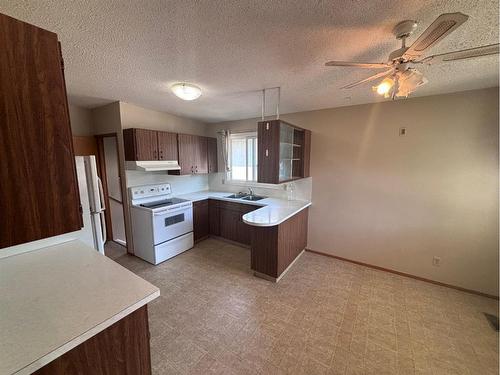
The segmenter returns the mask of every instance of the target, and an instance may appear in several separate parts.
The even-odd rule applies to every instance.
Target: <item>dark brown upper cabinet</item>
[[[209,137],[208,139],[207,137],[208,147],[208,173],[214,173],[218,172],[218,163],[217,144],[217,140],[218,139]]]
[[[1,182],[0,213],[2,220],[0,227],[0,249],[11,246],[78,230],[82,228],[82,220],[74,157],[61,50],[56,34],[4,15],[0,14],[0,125],[0,178]]]
[[[258,123],[258,182],[277,184],[302,178],[309,177],[310,159],[311,135],[310,131],[285,122],[281,120],[272,120],[268,121],[263,121]]]
[[[179,163],[181,168],[179,172],[181,175],[192,174],[196,174],[196,164],[198,156],[197,153],[198,144],[197,139],[198,137],[194,135],[182,134],[178,134],[179,159]]]
[[[131,128],[123,130],[125,158],[128,161],[178,160],[181,170],[171,171],[167,173],[176,175],[203,174],[217,172],[217,140],[214,138],[185,134],[179,134],[167,132],[144,129]]]
[[[211,172],[209,169],[209,138],[195,135],[181,134],[178,135],[179,155],[179,163],[181,167],[180,173],[181,175],[192,174],[205,174]]]
[[[125,154],[125,159],[128,161],[141,161],[164,160],[178,160],[177,134],[168,132],[144,129],[130,128],[123,131]]]
[[[177,134],[175,133],[166,132],[162,131],[157,131],[158,149],[158,160],[178,160],[178,143]]]
[[[196,164],[195,166],[197,174],[208,174],[208,141],[206,137],[196,136]]]

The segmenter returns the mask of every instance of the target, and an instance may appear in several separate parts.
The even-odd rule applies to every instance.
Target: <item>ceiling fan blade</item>
[[[389,65],[385,63],[364,63],[356,62],[334,61],[330,61],[326,63],[325,62],[325,66],[336,66],[355,67],[373,69],[383,68],[387,68]]]
[[[439,16],[413,43],[403,55],[404,59],[410,60],[420,56],[428,49],[448,35],[470,18],[466,15],[458,12],[456,13],[446,13]]]
[[[349,89],[364,83],[372,81],[389,75],[393,73],[395,69],[390,69],[388,70],[371,76],[362,80],[349,84],[345,86],[341,87],[341,89]]]
[[[429,64],[434,64],[442,62],[452,61],[465,59],[498,54],[500,51],[500,44],[493,44],[489,45],[473,48],[457,51],[441,54],[428,56],[417,62]]]

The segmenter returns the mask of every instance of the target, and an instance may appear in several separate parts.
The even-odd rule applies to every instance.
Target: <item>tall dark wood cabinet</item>
[[[285,122],[281,120],[271,120],[258,122],[258,182],[277,184],[302,178],[309,177],[311,138],[311,133],[310,131]]]
[[[82,221],[65,84],[63,62],[57,35],[53,33],[4,15],[0,14],[0,179],[1,183],[0,204],[0,213],[2,220],[0,227],[0,248],[16,245],[81,229]]]

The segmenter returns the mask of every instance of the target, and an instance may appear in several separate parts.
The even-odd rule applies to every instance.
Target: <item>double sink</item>
[[[234,199],[238,199],[250,201],[257,201],[267,198],[265,197],[251,194],[241,193],[236,193],[238,194],[234,194],[224,197],[227,198]]]

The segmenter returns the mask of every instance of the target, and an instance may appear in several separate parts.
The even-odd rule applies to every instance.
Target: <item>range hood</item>
[[[158,171],[181,170],[180,166],[177,161],[156,160],[154,161],[126,161],[125,169],[130,170],[134,170],[150,172]]]

